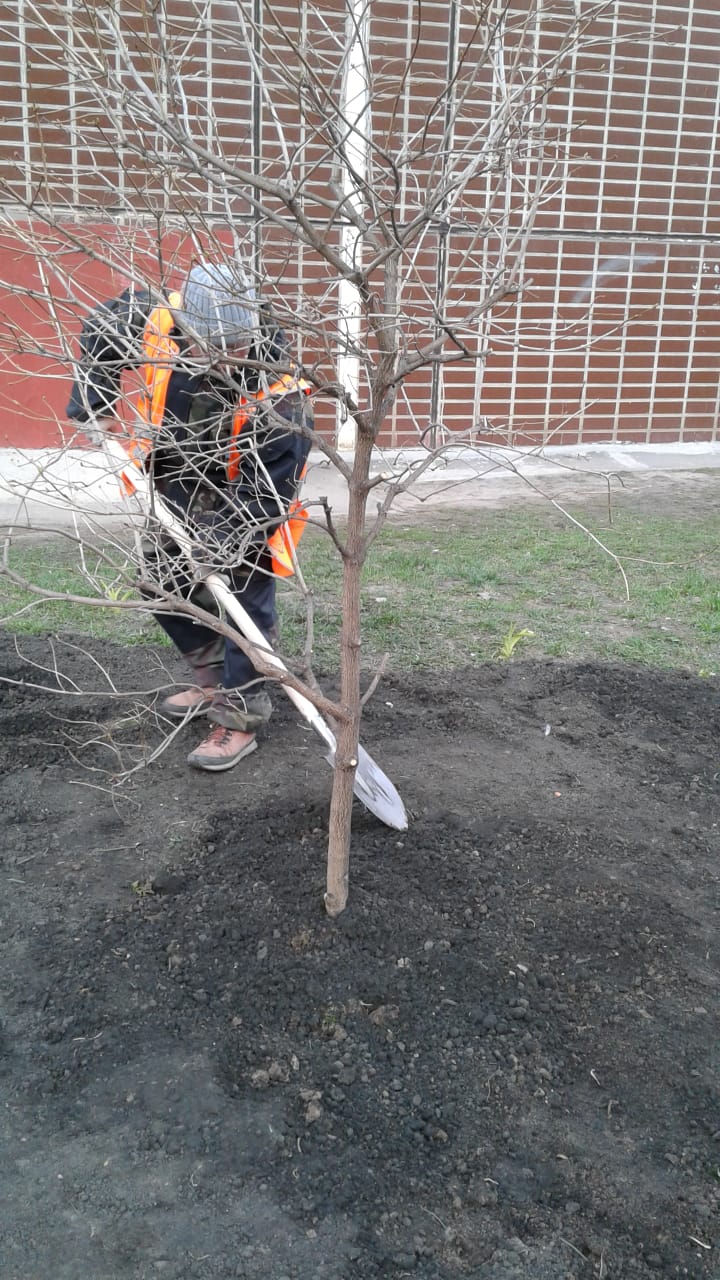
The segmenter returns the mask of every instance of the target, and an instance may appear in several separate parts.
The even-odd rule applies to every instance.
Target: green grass
[[[631,586],[627,600],[622,577],[614,561],[552,509],[538,505],[448,515],[408,525],[390,524],[373,550],[364,573],[363,662],[370,667],[388,650],[391,668],[450,667],[495,658],[512,627],[534,632],[519,641],[512,657],[552,655],[564,658],[598,657],[708,672],[720,670],[720,517],[705,512],[695,520],[618,511],[610,529],[593,520],[591,528],[621,560]],[[18,631],[66,630],[133,643],[159,637],[151,622],[141,617],[62,603],[38,605],[13,620],[7,616],[29,598],[0,580],[0,603],[7,625]],[[311,529],[302,543],[301,560],[315,598],[315,661],[319,670],[333,670],[339,629],[340,565],[329,541]],[[12,564],[40,585],[85,592],[86,587],[66,543],[57,542],[17,549]],[[285,653],[299,653],[303,643],[304,602],[285,586],[279,596]]]
[[[5,626],[18,634],[37,634],[48,630],[111,639],[127,644],[147,642],[149,635],[155,632],[154,624],[137,612],[78,605],[69,601],[44,601],[12,583],[0,573],[0,618]],[[58,538],[46,541],[39,538],[12,548],[8,567],[41,589],[85,596],[96,595],[82,571],[76,547],[68,541]],[[112,553],[113,565],[98,566],[97,557],[88,557],[89,569],[107,582],[111,593],[117,589],[121,595],[132,586],[129,581],[114,588],[116,577],[123,564],[122,558],[115,549]]]

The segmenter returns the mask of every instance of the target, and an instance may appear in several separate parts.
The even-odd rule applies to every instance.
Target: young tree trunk
[[[327,870],[326,911],[334,918],[345,909],[348,895],[351,828],[354,780],[357,764],[361,714],[360,678],[361,576],[366,553],[364,543],[367,488],[373,445],[373,435],[360,427],[349,489],[348,524],[343,566],[342,614],[340,657],[341,688],[339,701],[349,717],[337,732],[337,749],[330,809]]]

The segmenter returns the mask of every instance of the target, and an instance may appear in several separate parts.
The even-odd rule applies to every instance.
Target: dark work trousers
[[[211,628],[204,626],[181,614],[158,613],[153,616],[182,654],[188,655],[224,640],[224,658],[221,683],[223,688],[247,691],[248,686],[257,687],[262,680],[249,659],[235,643],[218,635]],[[223,573],[235,597],[271,645],[275,633],[277,617],[275,603],[276,581],[271,569],[271,559],[268,551],[263,551],[254,567],[247,566]],[[166,568],[171,568],[171,573],[163,574],[165,590],[176,592],[208,611],[217,614],[219,610],[209,589],[202,584],[193,584],[175,545],[163,540],[163,558]]]
[[[245,692],[262,687],[264,680],[256,671],[250,660],[237,645],[186,615],[161,612],[154,614],[156,620],[182,654],[188,656],[198,675],[201,665],[217,670],[217,678],[211,684],[221,683],[221,688]],[[218,503],[217,491],[223,480],[210,487],[170,475],[157,479],[157,489],[163,500],[188,529],[192,537],[222,559],[226,546],[222,536],[233,529],[238,517],[230,504]],[[246,557],[239,566],[218,569],[235,597],[271,645],[277,640],[276,585],[270,553],[265,545],[247,548]],[[220,611],[209,589],[201,582],[194,581],[186,559],[170,536],[158,530],[154,538],[148,535],[143,540],[145,567],[149,577],[169,593],[190,600],[209,613],[219,616]],[[232,538],[226,548],[231,550]]]

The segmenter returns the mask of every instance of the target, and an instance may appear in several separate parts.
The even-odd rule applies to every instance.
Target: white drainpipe
[[[342,188],[353,207],[362,213],[362,199],[357,190],[357,182],[350,176],[350,168],[360,179],[366,176],[367,152],[365,137],[370,128],[370,92],[366,62],[369,0],[348,0],[347,31],[347,59],[341,104],[343,117],[338,123],[341,137],[346,138],[345,149],[348,165],[342,167]],[[357,403],[360,384],[360,357],[351,350],[361,337],[361,309],[358,288],[344,278],[339,285],[339,311],[337,368],[340,383]],[[341,250],[344,260],[350,265],[360,265],[363,239],[355,226],[348,223],[341,228]],[[356,423],[340,404],[338,410],[337,442],[339,449],[353,451],[356,440]],[[361,133],[348,132],[355,124]]]

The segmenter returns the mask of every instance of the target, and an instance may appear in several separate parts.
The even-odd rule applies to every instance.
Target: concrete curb
[[[700,442],[659,445],[628,444],[624,445],[551,446],[541,449],[511,449],[491,445],[468,448],[449,447],[429,464],[426,450],[415,448],[377,450],[373,458],[372,476],[387,481],[402,477],[426,493],[431,485],[448,491],[454,486],[511,484],[566,473],[602,474],[720,468],[720,444]],[[61,528],[72,524],[74,513],[102,522],[127,519],[117,484],[98,449],[59,448],[34,450],[0,449],[0,525],[42,529]],[[337,515],[343,514],[347,504],[344,480],[332,465],[320,452],[311,453],[303,497],[311,503],[325,497]],[[340,453],[344,461],[352,463],[351,453]]]

